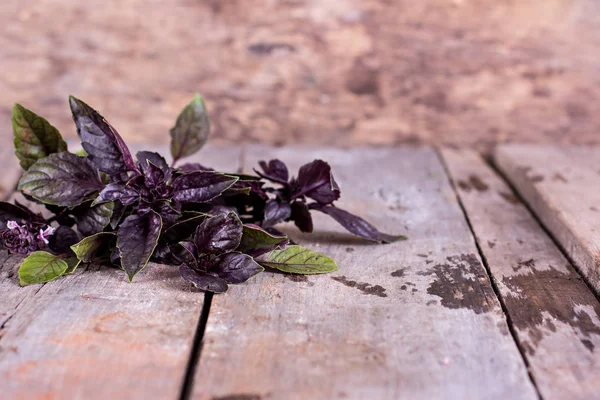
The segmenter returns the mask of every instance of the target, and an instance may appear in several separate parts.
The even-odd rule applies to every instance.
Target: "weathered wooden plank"
[[[22,301],[13,317],[6,323],[0,345],[4,351],[0,351],[0,386],[4,398],[35,399],[44,398],[95,399],[119,398],[136,399],[176,399],[180,395],[204,298],[203,294],[181,279],[176,267],[151,264],[130,285],[122,271],[107,267],[93,266],[76,271],[73,275],[43,285],[35,295]],[[241,148],[218,149],[214,147],[199,159],[190,159],[230,170],[239,169]],[[34,287],[18,288],[13,278],[10,290],[24,291]]]
[[[526,145],[505,145],[497,148],[495,152],[495,162],[531,207],[539,218],[573,260],[580,271],[594,287],[596,291],[600,291],[600,215],[600,193],[597,189],[600,185],[600,147],[585,148]]]
[[[301,163],[317,158],[328,160],[343,191],[340,206],[363,216],[385,231],[408,234],[410,240],[387,245],[373,245],[352,237],[326,216],[315,217],[316,234],[302,236],[294,228],[286,227],[295,240],[333,257],[341,269],[333,275],[307,277],[265,273],[247,283],[230,288],[227,294],[214,296],[193,390],[193,399],[231,398],[306,399],[364,398],[375,399],[444,399],[449,398],[532,399],[537,397],[519,352],[509,332],[504,315],[479,258],[473,238],[437,154],[428,148],[372,149],[337,150],[296,147],[276,149],[252,146],[247,156],[246,172],[265,156],[276,157],[289,163],[293,174]]]
[[[33,287],[18,289],[18,279],[16,272],[22,258],[21,256],[14,255],[10,255],[5,251],[0,250],[0,291],[2,298],[0,302],[0,339],[2,336],[4,327],[9,319],[13,316],[16,309],[24,300],[34,295],[40,289],[37,287]],[[13,148],[10,144],[5,146],[0,149],[0,160],[4,166],[0,179],[0,200],[7,200],[11,197],[13,188],[15,187],[20,175],[21,169],[13,152]],[[0,341],[0,351],[2,350]],[[10,139],[7,135],[6,140]]]
[[[442,153],[492,276],[497,286],[521,346],[524,350],[538,388],[544,399],[588,399],[596,397],[600,390],[600,363],[595,350],[600,344],[600,304],[592,292],[528,210],[518,199],[507,184],[473,151],[443,149]]]

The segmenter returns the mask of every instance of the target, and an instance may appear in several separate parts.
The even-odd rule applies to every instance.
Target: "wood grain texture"
[[[177,267],[151,264],[129,284],[122,270],[94,265],[78,269],[74,274],[46,284],[21,288],[17,286],[13,269],[12,277],[5,273],[8,263],[3,268],[0,283],[4,303],[5,289],[9,299],[17,295],[22,298],[11,319],[5,324],[0,341],[0,383],[3,397],[9,399],[105,399],[109,398],[146,399],[178,399],[180,394],[204,297],[202,293],[180,278]],[[222,151],[214,147],[199,159],[191,157],[189,161],[198,161],[235,171],[240,165],[240,149],[233,147]],[[0,312],[4,310],[5,304],[1,303]]]
[[[497,286],[520,344],[524,350],[538,388],[544,399],[594,399],[600,391],[600,363],[596,349],[600,344],[600,305],[595,296],[540,225],[503,180],[475,152],[444,149],[442,153],[492,276]]]
[[[302,163],[318,158],[328,160],[343,191],[339,206],[361,215],[386,232],[407,234],[410,240],[387,245],[374,245],[352,237],[326,216],[315,216],[315,234],[301,235],[292,227],[285,227],[295,240],[333,257],[341,269],[332,275],[300,276],[266,272],[244,284],[231,287],[228,293],[214,297],[192,395],[195,400],[226,398],[279,399],[396,399],[400,398],[423,399],[536,399],[537,395],[529,379],[521,356],[508,330],[504,315],[479,258],[473,238],[437,155],[429,148],[331,150],[296,147],[276,149],[251,146],[246,159],[246,172],[266,155],[288,161],[293,175]]]
[[[19,280],[17,274],[17,270],[23,256],[13,255],[9,255],[5,250],[0,250],[0,291],[2,299],[0,302],[0,338],[1,339],[6,323],[14,314],[19,305],[26,299],[34,295],[39,289],[39,287],[32,287],[20,289],[18,285]],[[12,151],[13,146],[5,146],[0,149],[0,160],[5,167],[0,175],[0,200],[7,201],[13,197],[12,189],[16,186],[21,170],[16,157]],[[0,353],[2,350],[2,342],[0,341]]]
[[[598,143],[600,139],[600,61],[600,7],[596,0],[479,1],[451,0],[320,0],[300,1],[244,0],[85,1],[45,0],[3,0],[0,4],[0,49],[0,126],[9,128],[10,108],[17,101],[45,117],[68,137],[76,136],[66,99],[70,92],[100,111],[128,141],[163,141],[182,107],[199,91],[206,97],[215,136],[234,144],[242,140],[279,144],[304,143],[350,146],[362,143],[389,145],[419,141],[477,146],[489,150],[494,143],[517,140]]]
[[[573,260],[580,271],[594,287],[596,291],[600,291],[600,214],[600,173],[600,147],[587,148],[526,145],[506,145],[497,148],[494,155],[495,162],[531,207],[542,222]]]

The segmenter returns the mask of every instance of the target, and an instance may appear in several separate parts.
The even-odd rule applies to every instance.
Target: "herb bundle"
[[[14,105],[12,118],[15,152],[24,171],[17,188],[27,199],[43,205],[51,216],[47,218],[19,203],[0,202],[0,246],[12,253],[28,255],[18,269],[21,285],[47,282],[74,271],[81,263],[99,262],[121,268],[131,280],[151,261],[178,266],[182,277],[203,290],[218,293],[226,291],[229,284],[242,283],[267,268],[298,274],[318,274],[338,270],[335,262],[326,256],[295,244],[275,226],[281,222],[292,221],[303,232],[313,232],[312,212],[326,213],[352,233],[370,241],[385,243],[405,238],[382,233],[363,219],[335,206],[334,202],[340,198],[340,189],[327,162],[318,159],[302,166],[295,177],[291,177],[286,165],[280,160],[260,161],[256,176],[219,172],[197,163],[177,164],[180,160],[199,151],[207,141],[210,125],[204,101],[198,94],[182,111],[170,132],[172,164],[168,164],[164,157],[155,152],[141,151],[134,157],[117,131],[96,111],[79,99],[70,96],[69,103],[83,150],[72,154],[58,131],[46,120],[20,105]]]

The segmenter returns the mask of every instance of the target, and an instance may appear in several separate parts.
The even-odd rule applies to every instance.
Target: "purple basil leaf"
[[[314,160],[313,162],[306,164],[300,168],[297,179],[293,183],[294,189],[292,195],[296,198],[304,195],[322,204],[329,204],[340,198],[340,192],[339,187],[335,181],[331,172],[331,168],[329,164],[321,160]]]
[[[145,180],[146,187],[150,188],[154,188],[158,187],[162,184],[164,185],[167,179],[164,171],[157,166],[150,162],[148,162],[144,168],[143,172]]]
[[[291,208],[289,203],[280,201],[276,199],[271,199],[266,202],[264,213],[263,226],[268,227],[275,225],[288,219],[291,215]]]
[[[183,172],[204,171],[214,171],[214,169],[212,168],[206,167],[198,163],[187,163],[182,165],[178,168]]]
[[[111,218],[110,223],[111,228],[116,229],[119,225],[124,216],[127,210],[127,207],[125,206],[120,202],[113,202],[113,210]]]
[[[255,172],[265,179],[275,182],[283,184],[287,184],[289,177],[289,173],[286,165],[281,161],[277,159],[273,159],[268,162],[263,161],[259,161],[259,164],[263,171],[262,173],[255,170]]]
[[[82,101],[70,95],[69,100],[74,122],[83,147],[93,165],[99,170],[112,176],[118,174],[131,170],[137,170],[132,156],[124,141],[113,127],[96,111]]]
[[[195,202],[198,203],[207,202],[217,197],[225,190],[232,186],[239,178],[214,172],[204,171],[198,171],[184,174],[178,177],[173,181],[173,199],[180,202],[185,203]]]
[[[35,214],[23,206],[18,204],[13,204],[6,202],[0,201],[0,230],[7,228],[6,224],[10,221],[13,221],[21,225],[27,222],[31,219],[35,217]]]
[[[291,218],[294,222],[297,227],[303,232],[307,232],[309,233],[313,232],[313,223],[311,215],[307,205],[301,201],[295,201],[291,206]]]
[[[197,249],[194,243],[190,241],[182,241],[178,243],[185,251],[189,256],[192,261],[196,267],[198,266],[197,257],[196,259]]]
[[[48,247],[54,252],[58,254],[66,254],[70,256],[76,255],[70,247],[75,244],[79,242],[79,235],[72,229],[68,227],[64,226],[59,226],[50,237]]]
[[[42,202],[59,206],[74,207],[92,198],[102,189],[103,185],[96,170],[87,158],[80,157],[71,153],[64,152],[52,154],[45,158],[39,160],[24,173],[19,182],[18,189]]]
[[[382,243],[389,243],[400,240],[407,240],[406,236],[400,235],[391,235],[379,232],[375,227],[363,219],[346,211],[334,206],[329,206],[313,205],[311,208],[324,213],[330,216],[334,219],[350,232],[365,239]]]
[[[103,231],[105,227],[109,225],[113,213],[114,203],[112,202],[108,202],[106,203],[100,204],[89,207],[86,211],[76,217],[77,228],[80,233],[87,237],[99,232]]]
[[[226,282],[220,278],[201,271],[197,271],[191,268],[185,264],[180,265],[180,273],[182,278],[190,282],[197,288],[206,291],[217,293],[224,293],[229,288]]]
[[[178,117],[175,126],[170,130],[171,140],[171,154],[175,163],[179,159],[193,154],[202,148],[206,142],[210,131],[210,124],[208,115],[203,98],[197,93],[193,99],[182,111]]]
[[[228,214],[232,212],[236,213],[237,211],[235,207],[223,205],[213,205],[207,212],[207,214],[214,216],[222,214]]]
[[[127,206],[132,204],[139,200],[140,196],[137,190],[130,186],[123,183],[112,183],[105,186],[94,201],[93,205],[104,202],[114,201],[118,200],[122,205]]]
[[[132,281],[134,276],[138,273],[145,267],[153,253],[158,241],[162,226],[162,222],[160,216],[153,212],[142,216],[134,214],[127,217],[120,226],[117,235],[117,245],[120,255],[122,268],[127,274],[130,281]]]
[[[248,195],[253,193],[266,200],[268,197],[267,193],[263,189],[264,182],[256,180],[238,180],[237,182],[223,193],[223,196],[242,194]]]
[[[235,213],[231,213],[227,215],[222,214],[205,219],[197,228],[194,238],[194,242],[199,253],[207,253],[216,254],[224,252],[232,251],[239,246],[242,236],[243,230],[241,222]]]
[[[183,240],[190,238],[195,232],[199,224],[207,218],[207,214],[199,214],[179,221],[171,226],[163,232],[162,237],[170,243],[177,243]]]
[[[150,163],[159,168],[164,174],[166,181],[170,178],[172,171],[166,161],[159,153],[147,151],[139,151],[136,155],[141,171],[147,176],[147,168],[149,163]]]
[[[233,252],[217,256],[212,262],[209,268],[209,271],[217,274],[222,279],[228,283],[235,284],[244,282],[259,273],[264,271],[264,268],[254,261],[254,260],[251,256],[237,252]]]
[[[176,209],[173,204],[167,201],[162,201],[155,205],[155,210],[160,214],[163,219],[170,224],[175,222],[181,217],[181,213]]]
[[[109,257],[111,265],[112,266],[116,267],[121,268],[121,259],[119,251],[119,249],[115,247],[115,248],[111,250],[110,257]]]

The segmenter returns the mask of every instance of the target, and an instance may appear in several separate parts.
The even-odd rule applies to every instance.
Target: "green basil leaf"
[[[81,263],[81,261],[76,257],[70,257],[64,260],[67,263],[68,267],[64,274],[64,275],[71,274],[76,270]]]
[[[299,245],[290,245],[283,249],[275,249],[262,260],[255,260],[260,264],[267,267],[274,268],[287,273],[304,274],[318,274],[329,273],[338,270],[338,267],[333,259],[324,255]]]
[[[73,207],[96,197],[97,193],[102,189],[103,185],[96,170],[87,158],[83,158],[67,152],[53,154],[39,160],[24,173],[19,182],[18,189],[44,203],[61,206]]]
[[[15,154],[19,158],[21,167],[26,171],[39,159],[44,158],[51,154],[68,151],[66,142],[63,139],[58,130],[45,119],[19,104],[15,104],[12,111],[12,123],[14,138]]]
[[[90,262],[93,260],[99,249],[111,239],[115,237],[115,234],[110,232],[101,232],[90,236],[86,237],[79,242],[71,246],[71,248],[77,257],[78,260],[85,263]]]
[[[243,235],[239,246],[237,250],[243,252],[257,249],[270,248],[279,244],[287,240],[287,235],[280,236],[271,234],[257,225],[245,224],[243,227]]]
[[[177,119],[175,126],[170,130],[171,140],[171,152],[174,162],[181,158],[189,156],[193,154],[202,148],[206,142],[210,131],[210,124],[208,115],[203,98],[197,93],[194,98],[182,111]]]
[[[36,251],[24,259],[19,269],[18,273],[20,280],[20,285],[23,286],[48,282],[62,276],[67,270],[69,266],[68,263],[59,256],[43,251]]]

